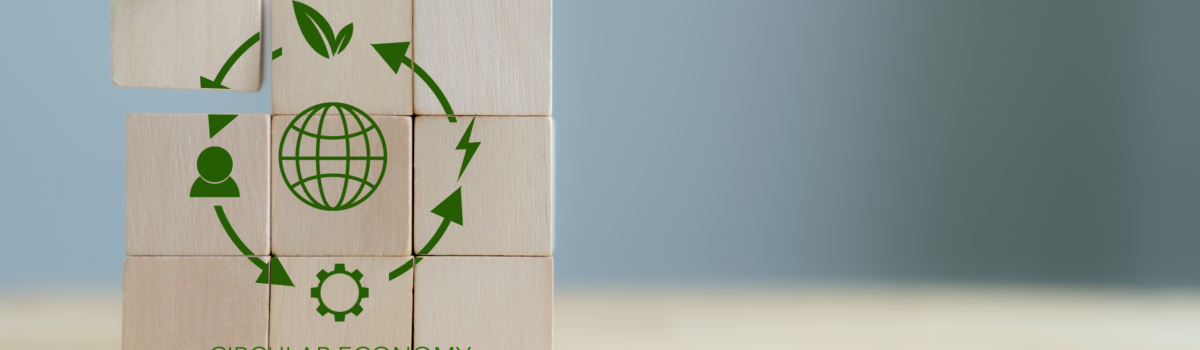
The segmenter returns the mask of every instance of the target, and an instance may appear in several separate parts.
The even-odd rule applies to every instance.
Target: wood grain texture
[[[243,346],[248,348],[267,344],[269,285],[253,283],[262,270],[243,257],[131,257],[126,259],[124,275],[123,350],[177,349],[211,349],[218,346]]]
[[[210,138],[207,114],[128,114],[126,124],[126,251],[128,255],[242,255],[223,229],[214,209],[218,205],[222,206],[231,225],[245,244],[256,254],[267,254],[269,247],[268,229],[270,210],[269,173],[269,115],[241,114],[215,136]],[[199,154],[209,146],[219,146],[228,151],[234,161],[231,176],[239,188],[240,198],[190,198],[191,187],[198,178],[197,161]]]
[[[474,117],[471,141],[481,143],[462,176],[458,179],[465,151],[455,149],[472,118],[458,118],[458,123],[448,123],[445,117],[423,117],[416,117],[414,219],[414,236],[416,249],[420,249],[436,232],[443,219],[429,212],[461,186],[462,190],[463,226],[452,223],[431,254],[436,255],[550,256],[553,249],[553,193],[554,183],[553,120],[549,117]]]
[[[414,346],[456,346],[495,350],[548,350],[552,348],[553,301],[553,259],[549,257],[427,257],[415,267],[414,318]]]
[[[387,147],[386,169],[376,191],[362,203],[346,210],[328,211],[313,208],[296,197],[283,179],[279,167],[279,145],[283,132],[296,116],[285,115],[273,117],[271,162],[272,180],[272,251],[279,256],[408,256],[412,254],[411,226],[412,212],[412,118],[396,116],[373,116],[381,131]],[[321,155],[344,155],[345,147],[324,141]],[[322,180],[328,194],[339,192],[344,183],[342,179],[331,178]],[[343,173],[346,163],[322,161],[323,173]],[[355,161],[352,165],[352,174],[361,176],[365,171],[365,165]],[[315,166],[306,163],[306,172],[315,173]],[[313,148],[305,147],[300,155],[311,155],[304,152]],[[376,169],[383,165],[378,162],[371,162]],[[308,186],[314,194],[317,190],[316,186]],[[295,174],[290,174],[294,183]]]
[[[412,115],[412,71],[407,67],[401,67],[398,74],[393,72],[371,45],[381,43],[412,42],[412,0],[365,0],[349,1],[327,0],[308,0],[303,2],[321,13],[336,31],[353,22],[351,41],[343,52],[328,58],[322,57],[308,45],[298,26],[292,1],[277,1],[272,3],[271,16],[272,49],[283,48],[282,56],[272,61],[272,109],[274,114],[298,114],[308,107],[324,102],[341,102],[355,106],[372,115]]]
[[[411,346],[413,273],[407,273],[393,280],[388,281],[388,273],[405,262],[407,258],[389,257],[355,258],[334,257],[285,257],[280,259],[293,279],[295,287],[271,286],[271,310],[270,343],[273,348],[290,347],[294,349],[315,348],[323,346],[333,349],[343,346],[376,348],[382,346],[403,349]],[[321,315],[316,311],[320,302],[311,296],[311,289],[319,285],[320,281],[316,276],[319,271],[333,272],[336,264],[343,264],[347,271],[360,271],[363,277],[360,282],[368,291],[368,296],[361,301],[362,312],[357,315],[347,313],[343,322],[336,322],[332,314]],[[321,288],[322,298],[331,310],[340,311],[349,309],[357,299],[357,286],[350,277],[338,274],[330,276]]]
[[[551,115],[552,100],[552,0],[415,0],[412,58],[430,74],[448,98],[456,115]],[[414,94],[415,110],[418,115],[445,115],[437,98],[429,89],[417,84]]]
[[[115,86],[178,89],[200,89],[200,76],[214,79],[228,59],[248,38],[262,31],[262,0],[113,0],[111,9],[112,79]],[[261,84],[262,48],[261,41],[244,53],[228,72],[222,83],[232,91],[258,91]]]

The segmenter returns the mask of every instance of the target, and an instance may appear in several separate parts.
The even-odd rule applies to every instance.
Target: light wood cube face
[[[272,120],[272,230],[273,252],[280,256],[409,256],[412,251],[411,231],[412,203],[412,118],[397,116],[368,116],[345,109],[339,111],[336,107],[310,114],[274,116]]]
[[[266,346],[268,331],[268,285],[254,283],[262,271],[244,257],[131,257],[126,259],[124,275],[123,350],[145,350],[179,348],[186,349],[201,349]]]
[[[411,258],[385,257],[363,258],[327,257],[285,257],[279,259],[294,281],[295,287],[273,285],[271,291],[271,308],[270,343],[272,348],[288,347],[295,349],[326,347],[336,349],[343,346],[376,348],[380,347],[405,349],[411,346],[413,273],[407,273],[389,281],[389,273]]]
[[[415,0],[414,14],[412,58],[430,74],[445,94],[457,115],[551,115],[552,73],[552,0]],[[420,115],[442,115],[446,114],[435,95],[429,89],[417,88],[414,93],[416,113]]]
[[[444,219],[429,212],[461,186],[462,216],[463,225],[451,224],[429,255],[446,255],[549,256],[553,249],[553,123],[550,117],[488,117],[458,118],[458,123],[449,123],[446,117],[416,117],[415,165],[414,238],[418,251],[432,238]],[[468,128],[472,129],[469,142],[480,142],[466,167],[462,167],[467,150],[457,149]]]
[[[165,255],[184,256],[207,255],[244,255],[232,241],[219,220],[216,207],[220,205],[231,227],[254,254],[269,253],[270,168],[269,144],[270,136],[269,115],[239,115],[212,136],[210,132],[210,116],[206,114],[129,114],[126,123],[126,250],[128,255]],[[215,147],[223,151],[231,158],[230,168],[225,178],[203,179],[199,162],[203,154]],[[230,196],[230,188],[236,189],[236,196]],[[205,190],[215,188],[217,193]]]
[[[180,89],[201,89],[201,77],[213,80],[233,91],[258,91],[261,84],[261,58],[262,0],[112,0],[112,79],[115,86],[130,87]],[[241,54],[224,74],[220,74],[231,57],[256,34],[260,40]]]
[[[412,69],[402,66],[396,74],[371,44],[412,42],[412,3],[408,0],[307,0],[299,1],[284,0],[271,2],[271,22],[272,50],[282,48],[282,55],[272,60],[272,105],[274,114],[298,114],[306,108],[320,103],[339,102],[355,106],[372,115],[412,115]],[[301,28],[301,24],[315,26],[310,31],[316,30],[315,42],[310,44]],[[320,20],[310,20],[306,7],[319,14]],[[321,21],[328,24],[329,32],[322,30]],[[298,22],[297,14],[298,7],[304,22]],[[348,43],[338,39],[343,33],[348,38]],[[336,42],[337,47],[330,47],[331,42]]]
[[[414,317],[414,347],[454,346],[464,348],[507,350],[550,350],[552,345],[553,281],[553,260],[549,257],[442,257],[425,257],[415,268]]]

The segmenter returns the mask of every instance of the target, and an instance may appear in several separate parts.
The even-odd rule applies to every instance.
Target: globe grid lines
[[[327,210],[338,210],[344,202],[345,192],[348,188],[348,182],[353,177],[349,175],[349,168],[350,162],[346,160],[342,196],[337,205],[330,207],[324,188],[323,178],[338,176],[334,174],[322,174],[320,167],[320,148],[322,139],[336,139],[340,137],[327,137],[323,135],[325,118],[330,108],[336,106],[343,125],[344,137],[347,143],[347,157],[351,157],[349,143],[351,137],[345,119],[346,110],[334,104],[325,104],[312,107],[312,111],[307,116],[303,125],[304,129],[316,114],[316,110],[323,106],[322,115],[318,122],[318,131],[316,135],[322,136],[315,145],[315,153],[318,155],[314,165],[317,175],[304,179],[300,166],[300,162],[296,161],[298,179],[297,184],[304,187],[305,193],[309,200],[305,202],[317,208]],[[367,129],[355,112],[351,109],[351,114],[364,132],[363,135],[366,145],[367,156],[370,158],[369,135],[364,133]],[[363,185],[373,185],[364,178],[354,178],[359,185],[359,189],[351,200],[354,205],[362,191]],[[313,180],[317,181],[318,189],[321,199],[321,204],[317,204],[316,197],[312,195],[307,185]],[[369,176],[370,163],[368,160],[364,173],[364,177]],[[297,155],[299,153],[301,138],[298,134]],[[372,186],[372,191],[368,192],[368,196],[375,191],[376,186]],[[372,122],[372,128],[376,125]]]
[[[288,157],[283,157],[280,159],[287,160],[386,160],[386,157],[375,157],[359,156],[337,157],[329,157],[307,156],[290,156]]]
[[[291,192],[304,203],[317,209],[329,211],[338,211],[352,208],[367,200],[378,188],[386,171],[387,153],[386,143],[378,124],[365,112],[351,105],[334,102],[329,102],[312,106],[298,114],[286,127],[280,141],[278,158],[281,176]],[[345,141],[345,155],[321,155],[322,141],[340,141]],[[345,165],[342,173],[322,173],[322,161],[343,161]],[[335,125],[325,129],[326,117],[340,117],[342,135],[325,135],[326,130],[336,130]],[[326,191],[324,178],[339,178],[343,180],[340,193]],[[314,156],[301,156],[302,145],[307,139],[315,140],[315,146],[308,148],[314,151]],[[358,161],[364,162],[362,178],[351,174],[351,163]],[[355,155],[352,146],[360,137],[366,155]],[[295,147],[291,155],[283,154],[290,136],[295,138]],[[306,177],[302,165],[312,161],[315,174]],[[372,162],[381,162],[376,179],[372,184]],[[347,199],[352,179],[359,188]],[[290,179],[287,168],[294,164],[295,182]],[[316,133],[309,131],[309,123],[317,122]],[[371,134],[375,134],[379,143],[373,146]],[[359,130],[350,133],[350,125],[356,125]],[[382,148],[380,152],[372,152],[374,147]],[[353,124],[348,121],[351,116],[355,119]],[[315,189],[311,189],[313,180],[316,184]],[[337,111],[333,116],[330,111]]]
[[[314,138],[318,139],[331,140],[343,139],[352,138],[356,136],[362,135],[366,133],[375,129],[377,125],[372,125],[361,131],[350,134],[339,136],[331,136],[316,134],[297,128],[294,124],[287,126],[291,129],[305,136]]]

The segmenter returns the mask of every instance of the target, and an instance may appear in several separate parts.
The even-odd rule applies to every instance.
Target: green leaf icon
[[[295,15],[300,30],[307,42],[314,51],[323,57],[329,58],[341,52],[349,45],[353,31],[353,23],[349,24],[342,28],[336,35],[327,20],[317,11],[311,7],[298,1],[293,1]]]
[[[353,23],[351,23],[346,26],[340,30],[335,40],[338,43],[336,53],[339,54],[346,48],[352,36],[353,32]]]

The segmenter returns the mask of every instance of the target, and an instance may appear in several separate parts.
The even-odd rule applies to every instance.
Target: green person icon
[[[200,176],[193,184],[190,191],[190,197],[240,197],[240,192],[236,183],[230,176],[233,166],[233,162],[229,153],[221,147],[213,146],[202,151],[197,160],[197,166]]]

